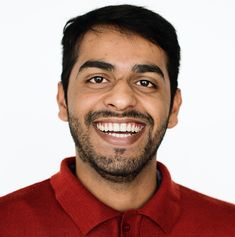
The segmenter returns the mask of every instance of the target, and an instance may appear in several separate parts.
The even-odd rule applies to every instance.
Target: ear
[[[169,119],[168,124],[168,128],[173,128],[178,122],[178,115],[180,107],[182,103],[182,101],[181,92],[179,88],[178,90],[177,88],[176,93],[174,97],[172,108],[171,110]]]
[[[60,119],[64,121],[68,121],[68,117],[67,106],[65,99],[65,95],[63,87],[61,82],[58,83],[57,101],[59,107],[59,111],[58,115]]]

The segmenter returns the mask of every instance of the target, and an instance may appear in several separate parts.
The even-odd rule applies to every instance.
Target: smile
[[[138,140],[139,140],[143,133],[146,125],[143,123],[135,121],[105,121],[98,121],[94,123],[94,125],[95,129],[100,137],[108,143],[117,146],[128,146],[134,143]]]
[[[97,123],[96,126],[100,131],[106,133],[106,134],[111,136],[118,137],[122,138],[134,135],[135,134],[140,132],[144,127],[144,126],[139,124],[133,123]]]

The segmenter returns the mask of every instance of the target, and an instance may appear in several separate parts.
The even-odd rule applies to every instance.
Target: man
[[[173,182],[167,169],[164,165],[156,161],[156,154],[167,128],[173,128],[177,123],[177,117],[181,103],[181,94],[177,84],[180,56],[180,49],[174,27],[159,15],[141,7],[126,5],[103,7],[70,20],[65,26],[63,40],[63,66],[62,79],[58,86],[59,117],[69,123],[70,130],[76,146],[76,157],[63,160],[60,171],[49,179],[20,190],[1,198],[0,205],[0,236],[90,236],[168,236],[181,237],[198,236],[202,237],[217,236],[235,236],[235,206],[203,195]]]

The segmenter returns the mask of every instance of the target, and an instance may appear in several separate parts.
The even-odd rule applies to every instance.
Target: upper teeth
[[[132,132],[132,133],[141,131],[143,127],[144,126],[137,124],[139,125],[132,123],[97,123],[97,128],[102,131],[109,132],[107,131],[118,132]]]

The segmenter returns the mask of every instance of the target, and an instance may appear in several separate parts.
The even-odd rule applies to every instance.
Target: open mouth
[[[98,122],[95,124],[97,129],[103,133],[110,136],[120,138],[125,138],[130,137],[139,133],[143,130],[144,126],[143,124],[137,123],[113,123],[109,122],[109,123]]]

